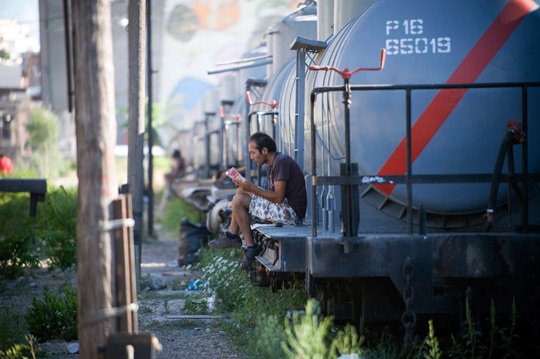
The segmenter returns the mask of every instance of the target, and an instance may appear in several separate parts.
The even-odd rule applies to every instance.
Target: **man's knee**
[[[249,208],[249,205],[251,201],[251,197],[248,195],[244,193],[240,193],[236,192],[238,193],[233,197],[232,204],[233,210],[238,209],[245,209]]]

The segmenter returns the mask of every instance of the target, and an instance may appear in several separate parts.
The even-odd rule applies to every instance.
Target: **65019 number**
[[[386,47],[387,55],[398,55],[417,54],[438,53],[442,54],[451,52],[451,37],[443,37],[431,38],[420,37],[416,38],[386,39]]]

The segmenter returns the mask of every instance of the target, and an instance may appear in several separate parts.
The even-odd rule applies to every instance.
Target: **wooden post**
[[[112,307],[113,300],[111,290],[111,234],[106,229],[109,222],[109,206],[112,200],[117,197],[117,184],[114,151],[116,140],[116,118],[114,88],[114,75],[110,0],[97,0],[93,1],[73,1],[72,24],[74,33],[75,93],[77,152],[78,196],[78,214],[77,218],[78,262],[77,280],[78,284],[78,330],[81,359],[98,359],[98,348],[105,347],[107,334],[114,329],[114,322],[110,319],[93,321],[104,310]]]
[[[114,241],[114,255],[115,301],[116,307],[126,307],[131,304],[136,302],[135,280],[134,259],[132,228],[125,223],[113,231]],[[128,195],[120,195],[120,197],[112,202],[113,219],[124,221],[131,218],[131,197]],[[137,332],[137,317],[135,312],[130,311],[118,316],[117,321],[117,331],[122,332],[126,332],[132,334]]]
[[[128,0],[128,15],[129,23],[128,27],[129,79],[129,100],[128,123],[128,177],[129,191],[132,196],[133,206],[133,216],[135,221],[134,234],[134,240],[136,245],[142,246],[143,197],[144,181],[143,161],[145,105],[145,67],[146,41],[145,0]]]

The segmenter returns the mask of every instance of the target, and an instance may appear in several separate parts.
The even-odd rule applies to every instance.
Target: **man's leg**
[[[248,193],[244,192],[237,191],[237,193],[234,197],[232,203],[232,218],[230,227],[229,231],[233,234],[238,234],[240,230],[243,234],[247,247],[255,245],[251,233],[249,212],[249,208],[251,201],[251,197]]]
[[[251,199],[251,195],[239,188],[233,199],[232,204],[233,211],[231,217],[231,223],[229,227],[229,230],[223,233],[216,239],[209,242],[208,245],[213,248],[222,248],[241,247],[242,243],[240,238],[238,235],[241,230],[245,237],[248,236],[246,242],[248,246],[253,242],[250,229],[248,212]],[[245,213],[247,220],[247,228],[244,224],[245,219],[243,215]],[[239,223],[239,218],[242,223]],[[239,213],[240,217],[238,217]]]

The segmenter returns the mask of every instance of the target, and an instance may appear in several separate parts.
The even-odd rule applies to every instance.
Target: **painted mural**
[[[273,24],[298,6],[299,1],[295,0],[166,0],[163,21],[163,49],[161,71],[160,95],[165,113],[177,130],[192,126],[193,118],[189,116],[197,104],[218,81],[221,75],[208,76],[207,71],[219,63],[238,59],[247,51],[258,46],[262,42],[265,29]]]

